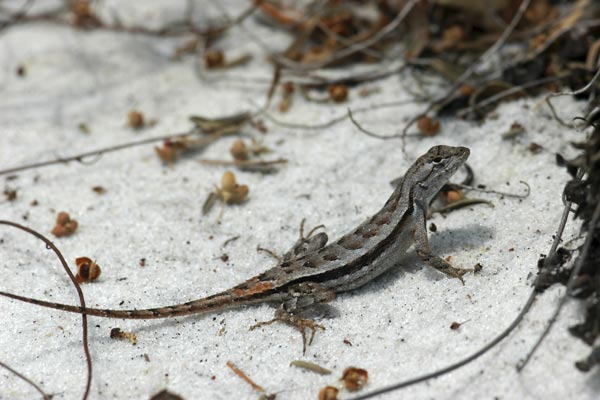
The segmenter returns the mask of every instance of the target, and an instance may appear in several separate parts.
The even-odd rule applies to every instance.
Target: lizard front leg
[[[462,277],[465,273],[472,271],[471,269],[462,269],[453,267],[452,265],[442,258],[432,253],[429,245],[426,227],[426,220],[425,218],[426,210],[421,202],[415,202],[415,210],[414,239],[416,253],[420,259],[430,266],[443,273],[451,277],[459,279],[464,285],[464,281]]]
[[[288,289],[289,298],[281,304],[275,312],[275,316],[272,320],[258,323],[252,326],[250,330],[277,322],[283,322],[299,330],[302,336],[303,344],[303,355],[306,351],[307,342],[311,345],[317,330],[317,329],[326,330],[323,326],[315,323],[312,319],[302,316],[317,307],[316,306],[329,302],[335,298],[335,291],[313,282],[303,282],[290,286]],[[310,339],[307,341],[306,329],[311,331]]]
[[[297,259],[309,253],[320,249],[326,245],[328,241],[328,235],[324,232],[315,233],[317,229],[324,228],[324,225],[319,225],[312,228],[305,237],[304,230],[305,219],[302,219],[299,230],[299,237],[290,250],[284,254],[283,261],[288,261]]]

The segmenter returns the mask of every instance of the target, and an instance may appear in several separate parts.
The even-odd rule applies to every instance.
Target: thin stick
[[[359,124],[354,118],[352,114],[352,112],[350,108],[347,109],[348,117],[355,126],[362,132],[369,136],[380,139],[384,139],[384,140],[388,139],[399,138],[403,136],[401,134],[389,135],[380,135],[366,129]]]
[[[569,92],[565,92],[553,93],[546,96],[545,100],[549,107],[555,119],[562,125],[568,127],[572,127],[572,126],[563,121],[557,114],[555,109],[550,100],[553,97],[564,96],[569,95],[573,96],[581,94],[587,91],[596,81],[600,76],[600,69],[599,67],[594,76],[588,84],[581,88],[575,91]]]
[[[333,118],[323,123],[311,125],[300,123],[281,121],[268,112],[266,111],[262,111],[263,116],[272,122],[280,126],[288,128],[306,130],[321,130],[332,126],[349,118],[348,112]],[[395,107],[410,104],[414,104],[414,100],[410,99],[391,102],[381,103],[359,108],[355,108],[352,112],[354,114],[363,113],[377,109],[381,109],[391,107]]]
[[[59,259],[65,271],[71,280],[77,292],[82,309],[86,309],[86,305],[83,293],[60,250],[55,246],[53,242],[40,233],[30,228],[11,221],[0,220],[0,224],[11,226],[24,231],[36,237],[44,242],[47,248],[51,249]],[[88,337],[87,314],[81,314],[82,320],[82,331],[83,345],[87,368],[87,376],[85,388],[82,400],[86,400],[88,398],[90,390],[92,377],[92,361],[89,349]]]
[[[502,91],[485,99],[478,103],[473,104],[466,108],[459,110],[456,115],[460,118],[465,116],[470,113],[472,113],[479,109],[495,103],[513,94],[524,91],[530,88],[562,80],[571,77],[570,73],[557,76],[552,76],[543,78],[522,84]]]
[[[526,187],[526,194],[515,194],[511,193],[479,188],[463,184],[454,184],[453,186],[464,189],[486,193],[496,194],[507,197],[524,199],[530,196],[531,190],[529,184],[524,181],[518,181]]]
[[[15,370],[6,364],[4,362],[0,361],[0,366],[4,368],[27,383],[33,387],[42,395],[44,400],[51,400],[52,396],[47,394],[34,382],[30,379],[24,375]]]
[[[499,335],[489,343],[478,351],[471,355],[455,363],[431,373],[427,374],[395,384],[354,397],[348,400],[364,400],[420,383],[432,379],[437,378],[470,363],[490,350],[510,334],[519,324],[529,310],[535,299],[537,293],[533,289],[524,307],[511,324]]]
[[[517,371],[521,372],[528,363],[551,329],[554,323],[558,317],[566,301],[576,282],[589,250],[594,236],[593,232],[600,217],[600,203],[598,203],[596,207],[589,225],[589,229],[581,251],[575,263],[575,265],[570,275],[565,292],[561,298],[552,316],[549,320],[544,330],[526,357],[521,363],[517,365]]]
[[[226,365],[238,376],[250,385],[252,386],[252,388],[256,390],[261,392],[265,392],[265,389],[251,380],[247,375],[236,366],[233,362],[229,361],[227,361]]]
[[[57,164],[67,163],[73,161],[82,162],[83,159],[92,156],[100,156],[109,153],[114,152],[128,148],[139,146],[159,141],[170,140],[180,138],[198,132],[198,128],[195,128],[189,132],[172,135],[159,136],[121,144],[120,145],[110,146],[103,148],[82,153],[72,156],[34,163],[17,167],[14,167],[0,170],[0,175],[10,174],[26,170],[40,168]]]

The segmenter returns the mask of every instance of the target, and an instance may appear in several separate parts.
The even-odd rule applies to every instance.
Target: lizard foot
[[[450,277],[459,279],[464,286],[465,283],[462,276],[468,272],[473,272],[473,269],[464,269],[453,267],[449,262],[445,260],[440,257],[434,255],[427,250],[417,249],[416,253],[423,261],[432,267]]]
[[[260,322],[250,327],[250,331],[260,327],[272,324],[276,322],[283,322],[299,330],[302,336],[303,344],[303,354],[306,353],[307,342],[311,346],[317,330],[325,331],[325,327],[316,323],[311,319],[301,318],[283,311],[277,310],[275,318],[269,321]],[[307,329],[311,331],[310,337],[307,341]]]

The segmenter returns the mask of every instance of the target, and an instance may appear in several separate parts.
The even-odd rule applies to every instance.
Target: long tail
[[[237,298],[237,301],[233,299],[230,293],[226,292],[221,293],[201,299],[175,305],[165,307],[135,310],[120,310],[89,308],[50,302],[17,295],[10,293],[0,291],[0,295],[6,297],[40,306],[68,312],[107,318],[128,319],[153,319],[166,318],[199,313],[207,313],[213,311],[219,311],[228,308],[233,308],[248,304],[254,303],[254,301]]]

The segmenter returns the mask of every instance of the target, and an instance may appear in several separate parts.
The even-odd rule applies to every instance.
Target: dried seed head
[[[319,392],[318,396],[318,400],[336,400],[338,399],[339,389],[335,387],[331,386],[327,386],[322,389]]]
[[[348,90],[346,85],[340,84],[333,84],[335,85],[330,85],[328,88],[329,95],[331,99],[335,102],[339,103],[344,102],[347,100],[348,96]]]
[[[349,367],[344,370],[342,378],[345,388],[349,391],[358,391],[367,383],[368,379],[368,373],[366,370],[354,367]]]
[[[438,133],[440,128],[440,123],[436,120],[427,116],[422,116],[424,117],[419,118],[417,124],[418,128],[423,136],[432,136]]]
[[[87,0],[78,0],[71,4],[71,11],[77,19],[78,18],[88,18],[92,17],[91,7],[90,6],[90,2]]]
[[[64,212],[59,212],[57,216],[57,218],[56,223],[62,225],[63,225],[69,222],[70,221],[70,217],[68,213]]]
[[[294,83],[290,82],[286,82],[282,84],[282,89],[284,93],[284,95],[288,95],[292,94],[295,90],[295,86]]]
[[[247,147],[243,140],[241,139],[237,139],[233,144],[230,150],[231,155],[232,155],[235,160],[247,160],[249,156],[249,152]]]
[[[16,200],[17,196],[17,190],[6,189],[4,190],[4,194],[5,196],[7,201],[12,201]]]
[[[64,212],[60,212],[57,216],[56,224],[51,232],[54,236],[59,237],[68,236],[72,234],[77,230],[78,224],[76,220],[71,219],[68,213]]]
[[[97,279],[101,275],[101,270],[99,266],[93,261],[87,257],[80,257],[75,260],[78,270],[76,277],[77,283],[91,282]]]
[[[182,153],[188,150],[188,143],[185,138],[177,140],[171,140],[167,139],[163,141],[163,147],[155,147],[155,151],[159,158],[165,163],[172,165],[178,156]]]
[[[126,332],[117,327],[118,328],[112,328],[110,332],[110,338],[115,339],[126,339],[130,341],[132,345],[136,345],[137,343],[137,338],[135,334],[128,332]]]
[[[70,10],[73,16],[73,23],[75,26],[87,28],[95,27],[100,25],[100,22],[91,9],[91,5],[89,0],[77,0],[71,3]]]
[[[204,60],[206,69],[211,69],[220,68],[225,65],[225,58],[224,54],[221,50],[215,49],[208,49],[204,54]]]
[[[473,86],[466,84],[464,84],[459,87],[458,92],[463,96],[470,96],[475,90]]]
[[[223,191],[230,192],[234,191],[237,185],[236,178],[232,171],[226,171],[223,175],[221,179],[221,188]]]
[[[294,91],[295,91],[295,87],[293,83],[291,82],[287,82],[282,85],[281,90],[282,88],[282,98],[280,102],[278,107],[280,112],[285,112],[289,109]]]
[[[128,114],[128,122],[129,126],[135,129],[139,129],[144,127],[145,125],[144,114],[136,110],[131,110]]]
[[[249,191],[249,189],[247,185],[237,185],[237,187],[233,190],[232,195],[229,201],[231,203],[240,203],[244,201],[248,195]]]
[[[443,31],[442,36],[442,40],[448,42],[455,43],[462,40],[466,37],[466,33],[462,27],[458,25],[452,25]]]

